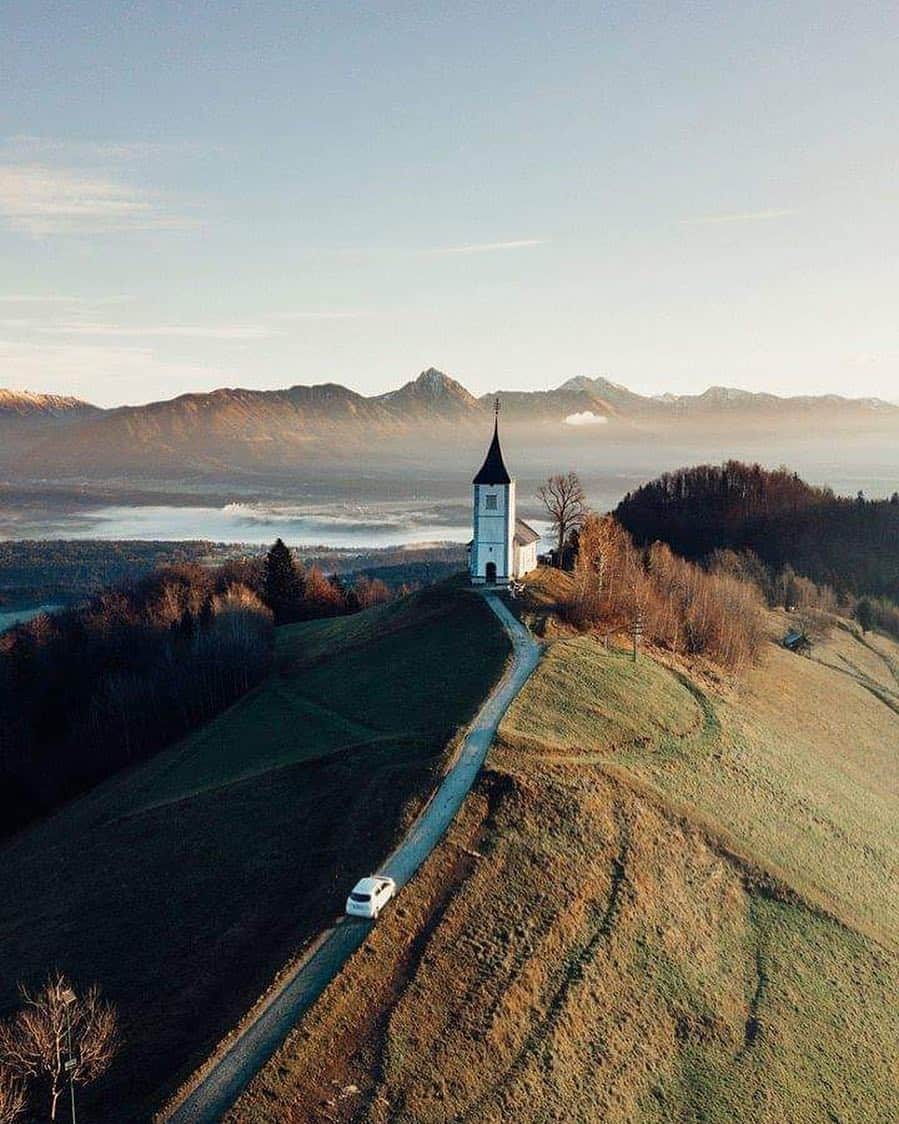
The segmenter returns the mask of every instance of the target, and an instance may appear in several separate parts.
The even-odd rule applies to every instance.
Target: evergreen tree
[[[302,614],[304,597],[303,579],[291,553],[282,540],[278,538],[267,554],[264,565],[264,600],[274,614],[276,624],[288,623],[300,619]]]
[[[875,627],[876,622],[875,617],[874,608],[871,602],[868,598],[861,598],[856,605],[854,615],[864,634]]]

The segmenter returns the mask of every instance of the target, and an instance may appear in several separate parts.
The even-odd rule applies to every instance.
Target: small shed
[[[790,651],[798,654],[807,655],[810,653],[812,645],[808,636],[804,633],[794,629],[787,632],[783,639],[782,643],[785,648]]]

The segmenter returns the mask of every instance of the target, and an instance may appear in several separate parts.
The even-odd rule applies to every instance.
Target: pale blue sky
[[[222,385],[265,387],[335,380],[367,393],[386,390],[434,364],[480,393],[496,387],[545,388],[578,374],[602,374],[645,392],[696,391],[716,382],[784,393],[839,392],[899,398],[899,65],[899,16],[893,3],[552,4],[51,3],[6,1],[0,14],[0,385],[78,394],[103,404],[139,401]]]

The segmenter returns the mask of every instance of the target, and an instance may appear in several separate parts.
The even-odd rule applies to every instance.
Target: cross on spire
[[[500,400],[498,396],[494,399],[494,411],[495,419],[494,432],[487,456],[479,472],[472,482],[475,484],[508,484],[512,481],[504,464],[500,446],[498,428],[498,418],[500,407]]]

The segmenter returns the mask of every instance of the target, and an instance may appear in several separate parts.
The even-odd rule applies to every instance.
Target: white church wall
[[[520,578],[537,568],[537,543],[530,543],[518,547],[517,554],[515,576]]]
[[[514,482],[508,485],[473,485],[474,532],[471,555],[471,576],[474,581],[486,581],[487,565],[492,562],[496,567],[497,581],[508,581],[510,574],[514,520]]]

